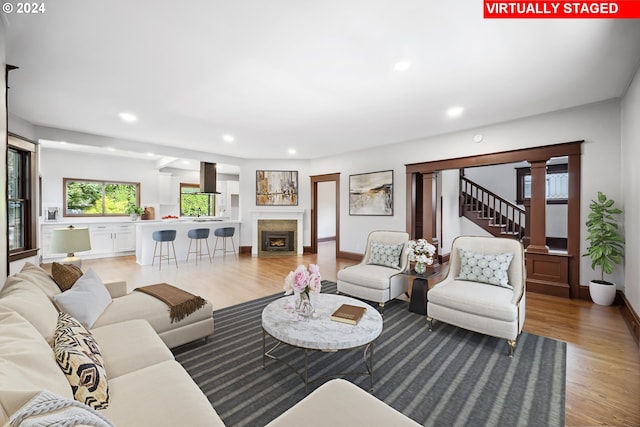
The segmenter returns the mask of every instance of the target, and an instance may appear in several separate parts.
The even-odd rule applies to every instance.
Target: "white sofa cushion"
[[[408,426],[415,427],[421,425],[414,421],[350,382],[342,379],[334,379],[324,384],[310,394],[297,404],[269,423],[266,427],[291,427],[295,426],[312,427],[323,427],[388,426],[399,427]]]
[[[160,426],[225,426],[206,397],[180,364],[174,360],[170,360],[137,370],[110,380],[111,402],[108,408],[101,412],[117,426],[155,427]]]
[[[0,294],[0,306],[14,311],[18,313],[36,328],[49,344],[52,344],[58,315],[58,312],[49,298],[41,289],[30,281],[25,280],[24,275],[20,277],[16,276],[8,277]],[[57,287],[53,282],[53,286]]]
[[[28,262],[23,267],[20,272],[15,274],[15,278],[27,281],[29,283],[36,286],[46,294],[50,298],[60,293],[61,291],[51,276],[42,268]]]
[[[518,314],[517,306],[511,302],[513,292],[508,289],[496,286],[461,280],[453,280],[438,284],[428,291],[428,299],[430,303],[455,309],[459,311],[499,320],[516,322]]]
[[[119,298],[115,298],[109,306],[95,322],[93,326],[95,328],[127,320],[140,319],[144,319],[148,321],[156,332],[161,333],[204,320],[213,322],[212,313],[212,307],[209,302],[186,318],[172,324],[169,313],[169,307],[163,302],[142,292],[134,291],[124,297]]]
[[[0,425],[8,424],[8,417],[22,407],[42,389],[47,389],[65,398],[73,399],[70,386],[64,375],[58,366],[51,348],[39,332],[25,319],[17,313],[9,309],[0,308]]]
[[[90,269],[80,277],[70,289],[53,297],[55,302],[61,310],[70,314],[88,329],[92,327],[98,317],[99,318],[107,307],[112,301],[110,294],[102,281],[92,269]]]
[[[352,283],[356,283],[361,286],[377,289],[389,289],[389,279],[390,277],[400,273],[399,271],[390,267],[386,267],[378,265],[368,264],[358,264],[338,271],[337,278],[342,281]]]
[[[120,376],[154,364],[175,359],[171,352],[146,320],[139,319],[121,322],[92,329],[91,332],[102,350],[102,356],[109,381]]]

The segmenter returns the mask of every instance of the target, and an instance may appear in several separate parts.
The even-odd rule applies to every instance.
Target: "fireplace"
[[[257,232],[256,247],[258,256],[275,257],[288,256],[292,256],[297,254],[298,247],[297,220],[257,220]]]
[[[274,231],[262,230],[262,251],[271,252],[294,251],[294,231]]]

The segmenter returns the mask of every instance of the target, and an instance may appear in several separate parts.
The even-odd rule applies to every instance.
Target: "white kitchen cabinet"
[[[104,254],[113,252],[112,225],[110,224],[92,224],[89,226],[91,246],[91,254]]]
[[[117,224],[113,226],[114,228],[113,235],[114,233],[114,252],[118,252],[135,251],[136,245],[135,227],[133,223],[127,224]]]
[[[133,223],[117,223],[113,224],[90,224],[90,233],[92,249],[90,254],[100,254],[126,252],[135,250],[135,228]]]
[[[166,205],[172,205],[179,204],[179,197],[180,199],[179,189],[175,188],[172,177],[172,174],[168,173],[159,173],[159,203]]]
[[[136,248],[135,225],[132,221],[126,222],[95,223],[79,222],[73,222],[73,227],[88,227],[90,235],[91,249],[92,250],[78,253],[81,258],[93,258],[117,256],[124,255],[133,252]],[[43,224],[41,227],[41,251],[43,260],[50,260],[63,257],[67,254],[56,254],[50,252],[52,233],[53,229],[67,227],[72,224],[67,222],[55,224]]]

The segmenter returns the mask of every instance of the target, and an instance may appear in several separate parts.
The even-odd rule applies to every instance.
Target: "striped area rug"
[[[526,333],[521,335],[513,358],[508,358],[506,341],[471,332],[435,321],[433,333],[428,331],[425,317],[408,311],[408,303],[396,299],[385,306],[384,331],[375,343],[373,395],[425,426],[563,426],[565,410],[566,343]],[[175,350],[176,359],[183,365],[203,391],[227,426],[262,426],[305,397],[303,381],[284,364],[268,359],[263,370],[261,315],[262,308],[282,294],[276,294],[214,312],[215,332],[206,344],[191,344]],[[334,353],[312,352],[309,357],[311,379],[342,372],[356,372],[364,370],[362,350],[347,350]],[[304,362],[302,349],[280,346],[278,355],[301,370]],[[369,388],[369,377],[345,377],[365,389]],[[323,282],[323,292],[335,293],[335,283]],[[319,382],[309,387],[309,392],[323,382]]]

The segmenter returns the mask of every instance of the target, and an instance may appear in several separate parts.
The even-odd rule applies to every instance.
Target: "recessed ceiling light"
[[[107,147],[107,150],[113,152],[117,151],[116,150],[114,147]]]
[[[187,160],[183,160],[182,163],[186,165],[188,165],[191,163]]]
[[[146,155],[151,157],[155,155],[155,154],[151,152],[147,152]]]
[[[223,140],[227,143],[231,143],[235,141],[235,140],[234,136],[229,134],[225,134],[224,136],[223,134]]]
[[[292,155],[295,154],[296,154],[296,150],[294,149],[290,149],[289,148],[288,153]]]
[[[458,117],[463,113],[464,109],[465,108],[458,106],[454,106],[456,107],[452,107],[447,110],[447,114],[448,116],[453,118]]]
[[[411,67],[411,63],[408,61],[405,60],[397,62],[394,66],[394,69],[397,71],[404,71]]]
[[[126,112],[120,112],[119,115],[120,119],[128,123],[132,123],[137,121],[137,117],[134,114]]]
[[[65,141],[60,141],[58,142],[62,145],[64,145],[69,144]]]
[[[483,135],[481,134],[476,134],[473,138],[474,142],[479,143],[483,141]]]

